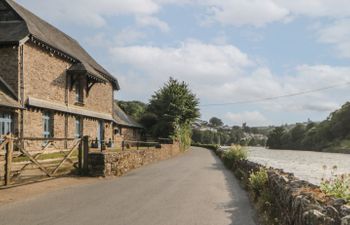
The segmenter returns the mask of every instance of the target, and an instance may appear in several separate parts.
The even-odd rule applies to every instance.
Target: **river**
[[[350,154],[346,154],[326,153],[306,151],[282,150],[273,150],[267,149],[260,147],[249,147],[248,160],[276,168],[283,169],[284,171],[294,173],[296,177],[310,182],[315,184],[319,184],[322,178],[327,178],[331,177],[332,171],[337,174],[350,173]],[[337,170],[332,170],[333,166],[337,166]]]

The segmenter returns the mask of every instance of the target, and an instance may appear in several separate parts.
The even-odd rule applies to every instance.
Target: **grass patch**
[[[341,175],[334,175],[329,179],[322,179],[322,181],[320,187],[323,192],[328,195],[337,198],[341,198],[347,200],[350,205],[350,174],[343,174]]]

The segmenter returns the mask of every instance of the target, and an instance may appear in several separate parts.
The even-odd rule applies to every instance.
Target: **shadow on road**
[[[252,206],[247,194],[242,188],[239,183],[239,182],[235,177],[232,171],[228,170],[223,164],[221,160],[211,151],[210,151],[216,162],[209,167],[209,169],[218,170],[222,171],[226,181],[226,184],[230,193],[231,200],[227,203],[221,206],[226,212],[231,214],[230,218],[231,220],[231,225],[258,225],[257,215],[255,211]]]

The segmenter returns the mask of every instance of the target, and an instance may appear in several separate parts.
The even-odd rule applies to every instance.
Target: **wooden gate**
[[[5,136],[2,143],[0,145],[0,186],[5,186],[5,187],[39,181],[73,173],[83,173],[87,169],[85,165],[87,164],[88,145],[83,142],[88,138],[76,139],[52,138],[28,138],[18,139],[11,136]]]

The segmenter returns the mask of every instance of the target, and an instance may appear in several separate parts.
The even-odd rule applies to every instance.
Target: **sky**
[[[207,120],[214,116],[221,118],[227,125],[241,125],[244,121],[250,126],[278,125],[312,120],[319,121],[326,119],[328,115],[350,99],[350,0],[163,0],[38,0],[16,0],[22,5],[77,40],[94,58],[118,79],[122,89],[115,94],[116,99],[148,101],[153,93],[163,85],[171,76],[187,83],[200,100],[201,118]],[[249,101],[325,88],[331,86],[336,86],[330,89],[287,98],[283,98],[246,104],[238,104],[210,105],[215,104]]]

